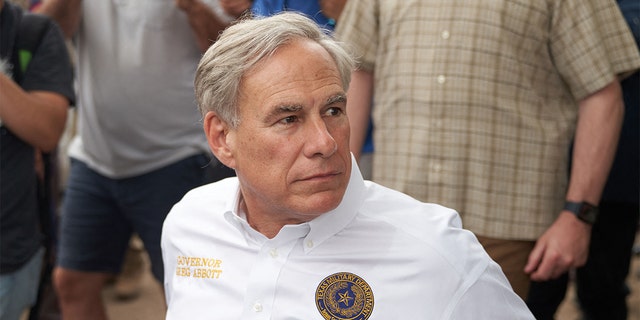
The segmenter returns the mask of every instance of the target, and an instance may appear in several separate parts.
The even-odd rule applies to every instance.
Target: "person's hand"
[[[184,11],[188,11],[198,0],[175,0],[175,3],[177,7]]]
[[[323,14],[327,17],[336,21],[338,20],[347,0],[319,0],[320,6]]]
[[[220,5],[226,13],[234,17],[238,17],[252,6],[252,1],[248,0],[219,0]]]
[[[196,41],[199,48],[204,53],[218,35],[228,24],[227,22],[223,21],[219,18],[211,7],[200,0],[174,0],[176,7],[183,11],[186,15],[189,23],[196,37]]]
[[[567,211],[563,211],[558,218],[551,226],[538,240],[528,259],[524,271],[530,275],[532,281],[544,281],[556,278],[568,271],[569,269],[581,266],[585,264],[587,259],[591,232],[591,226],[579,220],[571,213]]]

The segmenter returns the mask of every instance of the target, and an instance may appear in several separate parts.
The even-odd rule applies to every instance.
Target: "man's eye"
[[[284,124],[290,124],[295,122],[299,119],[298,118],[297,116],[289,116],[280,120],[279,123]]]
[[[338,107],[330,107],[332,108],[328,108],[326,112],[326,115],[331,116],[336,116],[340,115],[344,113],[343,109]]]

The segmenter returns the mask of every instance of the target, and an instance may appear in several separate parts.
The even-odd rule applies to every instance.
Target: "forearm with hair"
[[[572,169],[569,187],[566,198],[573,201],[587,201],[597,205],[599,201],[616,151],[624,110],[620,83],[616,79],[604,88],[581,101],[578,121],[573,152]]]

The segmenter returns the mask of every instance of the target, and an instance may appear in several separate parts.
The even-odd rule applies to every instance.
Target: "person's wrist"
[[[566,200],[564,205],[563,210],[571,212],[574,215],[581,221],[590,225],[594,224],[597,218],[598,214],[598,207],[595,205],[585,201],[576,202],[572,201]]]

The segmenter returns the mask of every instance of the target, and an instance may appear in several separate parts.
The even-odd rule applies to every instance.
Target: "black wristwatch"
[[[576,202],[566,201],[563,209],[572,212],[577,218],[586,223],[592,225],[594,224],[598,215],[598,207],[594,205],[587,202]]]

